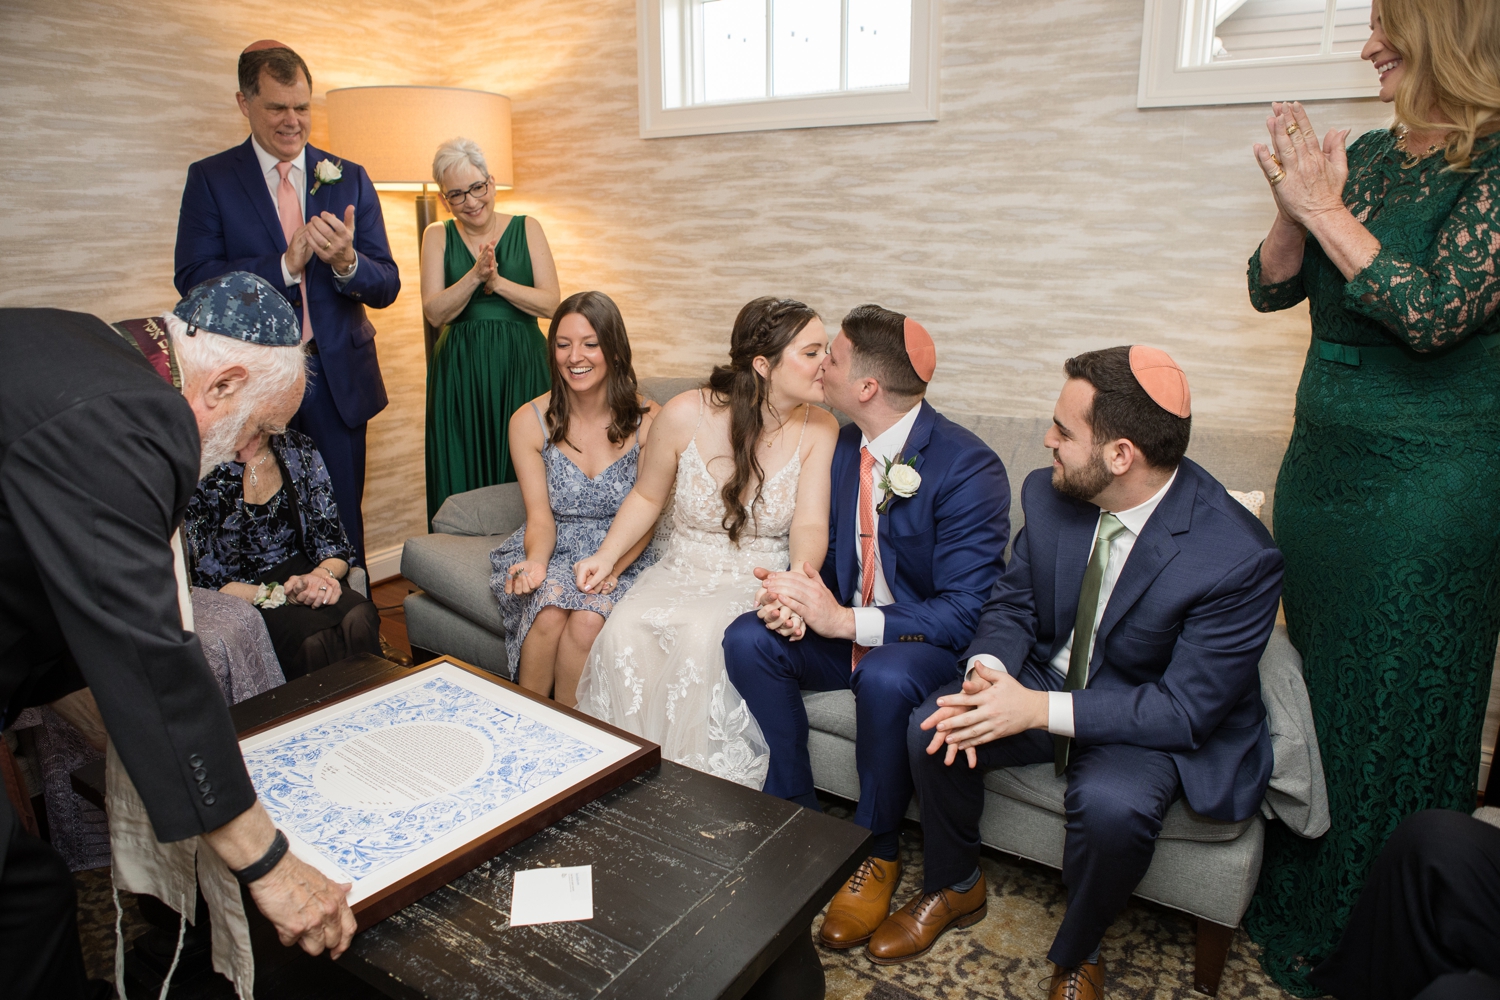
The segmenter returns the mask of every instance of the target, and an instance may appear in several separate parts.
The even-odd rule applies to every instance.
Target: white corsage
[[[286,603],[286,596],[283,584],[278,582],[273,584],[263,583],[259,586],[257,593],[252,603],[257,607],[267,610],[278,608]]]
[[[308,195],[316,194],[323,184],[337,184],[342,178],[342,172],[341,165],[331,160],[326,159],[318,162],[314,168],[315,182]]]
[[[886,514],[893,498],[910,498],[916,494],[921,484],[921,475],[914,469],[915,458],[901,462],[887,458],[878,485],[885,495],[877,510],[882,516]]]

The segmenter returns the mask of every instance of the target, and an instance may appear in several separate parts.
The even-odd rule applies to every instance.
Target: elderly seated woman
[[[342,585],[354,552],[339,517],[326,467],[310,437],[289,429],[281,434],[262,436],[235,461],[220,465],[201,481],[185,515],[189,568],[194,585],[219,590],[256,605],[263,617],[284,674],[289,680],[361,652],[380,655],[379,614],[371,600]]]

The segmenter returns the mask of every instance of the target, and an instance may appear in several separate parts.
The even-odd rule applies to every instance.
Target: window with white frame
[[[937,119],[938,0],[639,0],[641,134],[646,137]]]
[[[1137,106],[1141,107],[1222,104],[1376,96],[1379,88],[1377,76],[1358,56],[1369,34],[1370,0],[1146,0]]]

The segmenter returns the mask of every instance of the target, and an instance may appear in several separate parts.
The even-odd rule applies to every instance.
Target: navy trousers
[[[1075,968],[1089,957],[1148,869],[1164,816],[1182,789],[1175,762],[1168,753],[1127,745],[1075,746],[1066,775],[1066,829],[1062,875],[1068,898],[1068,908],[1047,957],[1064,968]],[[978,766],[971,769],[960,752],[952,765],[944,765],[945,750],[926,754],[934,732],[919,729],[920,723],[937,710],[936,697],[961,691],[961,682],[954,682],[935,694],[910,715],[908,734],[908,752],[920,802],[924,837],[925,891],[936,891],[967,879],[978,865],[980,845],[979,823],[984,804],[983,773],[994,768],[1053,762],[1053,739],[1044,731],[1032,730],[976,747]],[[1049,669],[1026,666],[1018,679],[1032,690],[1056,690],[1063,680]]]
[[[301,406],[289,426],[311,437],[321,454],[329,474],[341,521],[355,550],[360,565],[365,565],[362,502],[365,480],[367,423],[351,429],[339,414],[323,372],[321,355],[309,354],[307,385]]]
[[[892,847],[913,790],[904,738],[907,719],[929,693],[960,675],[957,657],[952,651],[928,643],[902,642],[873,647],[851,674],[852,642],[824,638],[809,631],[804,639],[794,643],[768,629],[753,611],[738,617],[726,630],[723,643],[729,677],[759,723],[771,751],[765,792],[817,809],[807,744],[808,722],[800,691],[850,689],[855,693],[857,709],[856,759],[861,794],[853,821],[873,831],[879,848],[882,834]]]

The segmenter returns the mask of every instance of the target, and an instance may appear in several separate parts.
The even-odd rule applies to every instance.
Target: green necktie
[[[1076,616],[1068,670],[1064,687],[1065,693],[1083,689],[1087,683],[1100,595],[1104,575],[1108,565],[1112,540],[1127,529],[1114,514],[1106,512],[1101,516],[1092,553],[1083,579]],[[1072,738],[1054,734],[1056,775],[1062,776],[1068,766]]]

